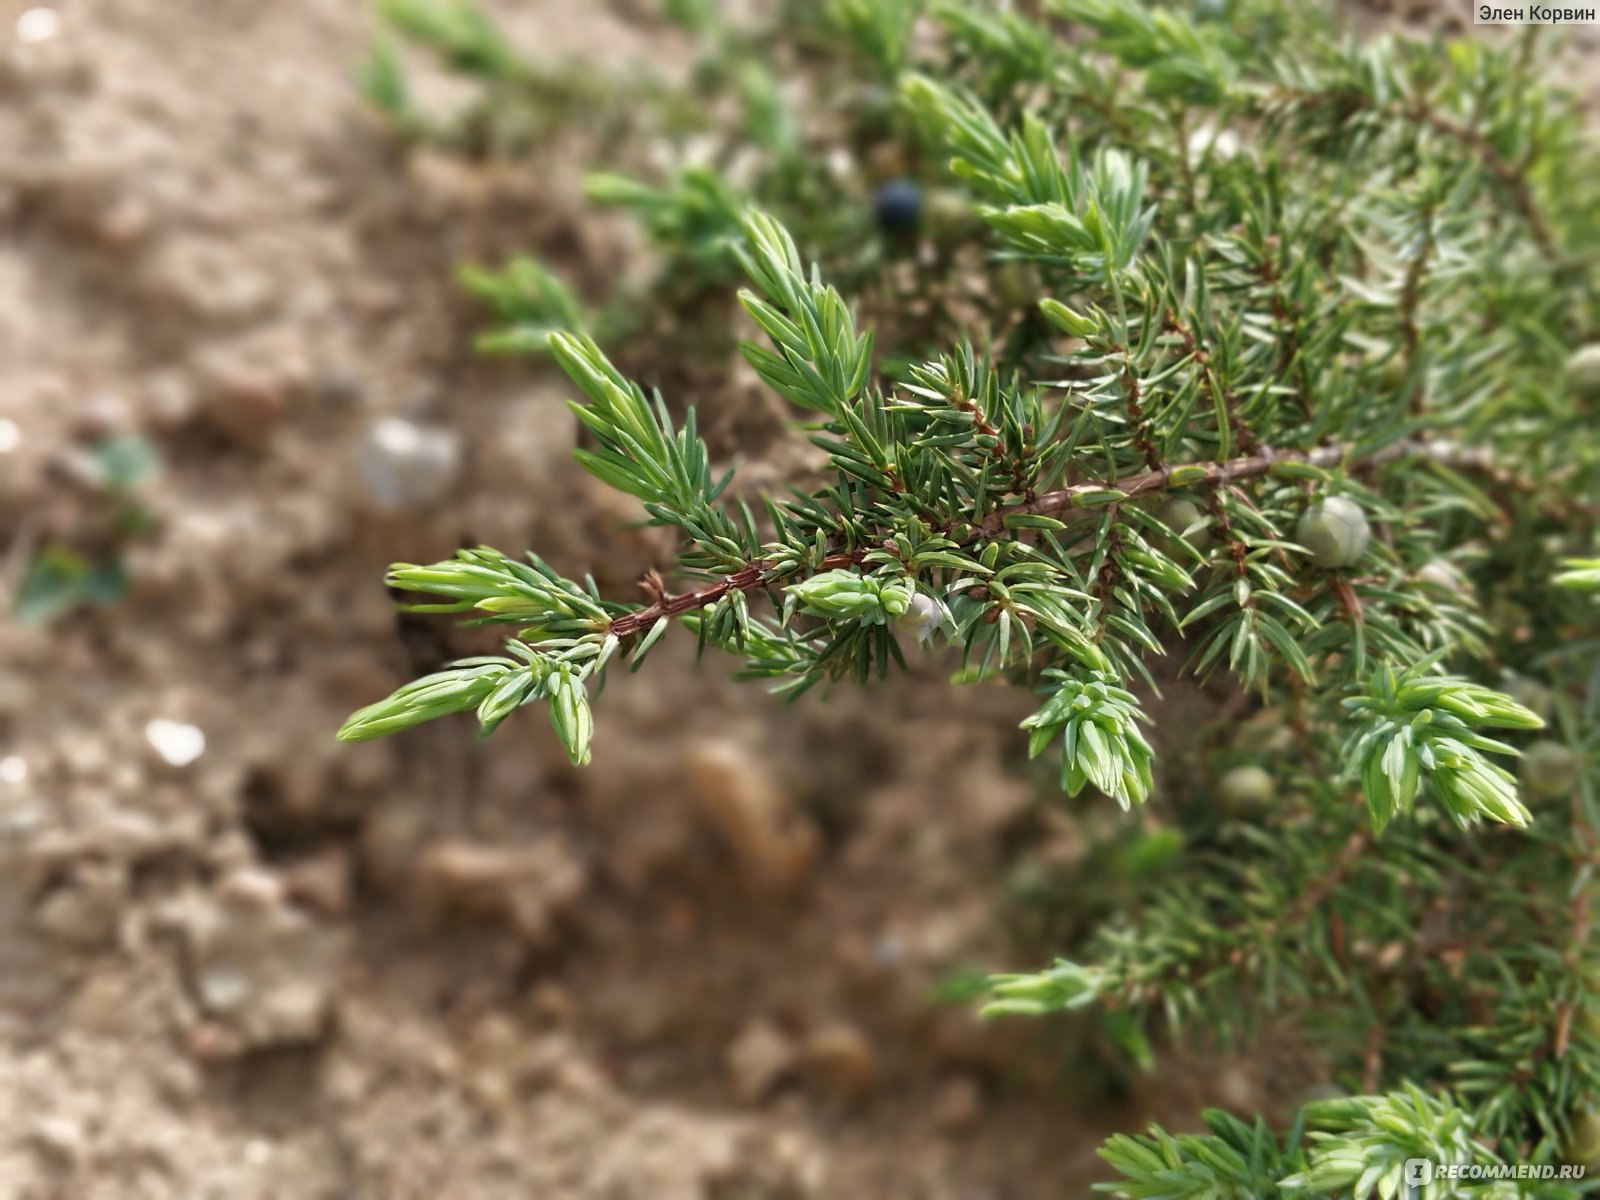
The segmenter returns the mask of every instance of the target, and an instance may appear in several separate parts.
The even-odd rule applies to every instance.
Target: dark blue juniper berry
[[[901,234],[913,231],[919,223],[922,211],[923,201],[921,189],[913,180],[901,178],[889,181],[878,188],[873,201],[873,212],[876,223],[884,232]]]

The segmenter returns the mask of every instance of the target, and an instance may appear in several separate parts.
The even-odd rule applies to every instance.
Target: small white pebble
[[[44,1116],[37,1120],[32,1129],[33,1139],[41,1148],[62,1159],[74,1160],[84,1151],[85,1135],[81,1125],[70,1117],[58,1116]]]
[[[16,24],[16,36],[23,44],[32,45],[47,41],[57,36],[61,29],[61,17],[54,9],[43,7],[35,7],[25,10],[18,18]]]
[[[651,165],[664,170],[670,169],[675,165],[677,158],[675,149],[671,139],[660,137],[651,140],[646,149],[646,156]]]
[[[884,966],[893,966],[902,963],[906,956],[905,940],[894,934],[883,934],[872,944],[871,957],[876,964]]]
[[[386,417],[374,422],[358,449],[356,465],[374,502],[383,509],[396,510],[428,504],[444,496],[459,475],[462,455],[460,436],[452,429],[420,425],[398,417]]]
[[[422,433],[416,425],[403,419],[390,417],[379,420],[373,427],[372,434],[373,443],[388,453],[399,455],[413,454],[423,442]]]
[[[180,767],[189,765],[198,759],[205,751],[206,739],[202,730],[190,724],[159,718],[150,721],[145,728],[146,739],[161,758],[171,765]]]
[[[17,806],[0,808],[0,838],[25,838],[39,830],[43,826],[45,815],[42,809],[35,805],[21,805]]]
[[[21,432],[19,427],[13,420],[0,418],[0,453],[8,453],[16,449],[21,440]]]
[[[234,1011],[250,999],[254,990],[250,981],[240,970],[228,965],[218,965],[202,970],[196,979],[196,991],[203,1007],[213,1014],[222,1014]]]
[[[683,144],[681,150],[682,165],[692,168],[710,168],[715,160],[718,148],[717,140],[709,135],[698,135],[688,138]]]
[[[29,772],[26,761],[20,755],[9,755],[0,759],[0,783],[11,785],[19,785],[26,781]]]
[[[265,1164],[272,1157],[273,1147],[271,1143],[261,1139],[254,1139],[246,1143],[244,1150],[244,1156],[247,1163],[257,1166]]]
[[[250,867],[244,867],[233,871],[221,881],[219,891],[224,898],[258,908],[268,908],[282,903],[284,899],[284,889],[280,877],[266,870]]]

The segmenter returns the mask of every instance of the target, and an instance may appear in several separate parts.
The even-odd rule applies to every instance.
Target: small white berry
[[[1461,590],[1464,584],[1462,577],[1452,565],[1442,559],[1434,559],[1423,565],[1416,573],[1415,577],[1418,582],[1440,590],[1453,592]]]
[[[1591,343],[1580,348],[1569,357],[1566,367],[1566,380],[1568,390],[1575,398],[1589,403],[1600,402],[1600,343]]]
[[[1316,564],[1328,570],[1354,565],[1365,552],[1370,536],[1370,528],[1363,510],[1347,497],[1332,496],[1312,504],[1300,517],[1296,531],[1296,541],[1307,550]]]
[[[33,7],[24,11],[16,21],[16,35],[19,41],[27,45],[36,45],[53,39],[60,33],[62,25],[60,15],[53,9],[45,7]]]
[[[943,614],[940,604],[931,597],[918,591],[912,596],[907,611],[895,621],[898,627],[914,636],[918,642],[926,642],[942,624]]]
[[[205,752],[206,740],[204,732],[196,726],[163,718],[157,718],[148,722],[145,728],[146,739],[159,756],[170,765],[181,767],[191,764]]]
[[[1270,806],[1275,796],[1275,784],[1272,776],[1260,766],[1249,764],[1229,769],[1218,781],[1216,793],[1220,808],[1225,813],[1236,816],[1262,812]]]

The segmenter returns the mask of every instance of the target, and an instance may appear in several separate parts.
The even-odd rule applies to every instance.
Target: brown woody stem
[[[1168,489],[1175,468],[1165,467],[1127,477],[1112,485],[1093,481],[1046,493],[1024,503],[996,510],[958,539],[964,543],[991,539],[1003,533],[1007,516],[1081,514],[1103,507],[1104,492],[1112,486],[1127,499]],[[770,582],[771,564],[759,561],[700,589],[663,597],[645,607],[613,619],[608,632],[621,639],[647,631],[658,619],[706,608],[734,591],[749,592]],[[1264,446],[1259,452],[1225,462],[1189,465],[1183,487],[1214,487],[1266,474],[1275,463],[1297,463],[1326,468],[1342,462],[1353,448],[1350,444],[1335,444],[1304,451],[1274,451]],[[1364,465],[1375,466],[1405,458],[1421,458],[1492,472],[1499,470],[1488,448],[1464,447],[1447,442],[1405,441],[1388,446],[1360,460]],[[822,571],[859,565],[872,548],[864,547],[851,551],[837,551],[824,558],[815,570]],[[1083,499],[1098,496],[1102,502],[1090,505]],[[1203,467],[1204,475],[1192,476],[1194,466]]]
[[[1446,136],[1453,138],[1472,149],[1507,194],[1545,256],[1553,260],[1558,257],[1557,247],[1527,181],[1525,166],[1520,170],[1501,156],[1486,136],[1477,130],[1460,124],[1432,111],[1424,111],[1420,117],[1427,125]]]
[[[704,588],[666,597],[646,607],[624,615],[612,621],[608,632],[619,638],[625,638],[649,629],[657,620],[708,607],[734,591],[750,591],[762,585],[769,569],[765,564],[752,564]],[[865,557],[867,549],[851,552],[838,552],[825,557],[817,569],[821,571],[856,565]]]

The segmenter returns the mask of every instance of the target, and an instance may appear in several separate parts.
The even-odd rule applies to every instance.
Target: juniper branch
[[[1003,531],[1006,518],[1018,515],[1053,515],[1105,505],[1108,491],[1120,492],[1123,500],[1175,488],[1214,488],[1267,474],[1277,467],[1294,463],[1323,469],[1341,465],[1375,467],[1410,458],[1424,459],[1458,467],[1485,470],[1497,470],[1492,451],[1486,448],[1462,446],[1454,443],[1405,440],[1360,456],[1352,443],[1337,443],[1306,450],[1275,451],[1265,446],[1256,453],[1217,463],[1195,463],[1166,467],[1123,478],[1112,484],[1096,482],[1078,484],[1041,495],[1033,500],[992,513],[977,528],[975,536],[985,538],[997,536]]]
[[[772,576],[770,564],[761,563],[751,565],[703,588],[664,597],[656,602],[613,619],[609,627],[611,633],[620,639],[630,638],[652,627],[658,619],[678,616],[716,604],[732,592],[751,592],[793,576]],[[809,573],[859,566],[867,554],[866,550],[835,552],[824,557]]]
[[[1517,166],[1505,160],[1481,132],[1433,110],[1424,101],[1377,103],[1362,93],[1353,90],[1336,93],[1303,91],[1279,85],[1269,93],[1270,101],[1308,107],[1334,106],[1340,108],[1340,119],[1346,119],[1358,111],[1367,110],[1383,116],[1401,119],[1429,128],[1469,149],[1509,198],[1546,259],[1557,265],[1563,258],[1527,179],[1528,162]]]
[[[1304,451],[1263,451],[1224,462],[1166,467],[1123,478],[1115,484],[1088,482],[1050,492],[1024,503],[999,509],[978,523],[956,530],[956,540],[963,545],[1004,535],[1007,520],[1019,516],[1052,516],[1070,512],[1079,517],[1106,506],[1108,493],[1121,493],[1121,499],[1131,499],[1175,488],[1213,488],[1264,475],[1280,464],[1299,464],[1326,469],[1340,464],[1378,466],[1413,457],[1471,469],[1498,470],[1491,450],[1445,442],[1404,441],[1355,459],[1350,457],[1356,448],[1351,444],[1335,444]],[[752,592],[800,574],[773,575],[773,562],[754,563],[705,587],[667,597],[611,620],[610,633],[624,640],[650,628],[659,618],[676,616],[713,605],[733,591]],[[833,551],[805,573],[859,566],[868,553],[867,549]]]

